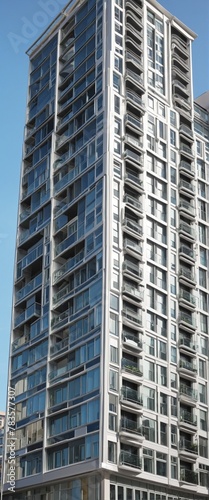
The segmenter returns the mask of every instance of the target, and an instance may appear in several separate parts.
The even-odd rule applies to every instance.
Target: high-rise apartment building
[[[3,452],[3,448],[4,434],[5,416],[5,412],[0,411],[0,484],[1,486],[2,472],[2,468]]]
[[[207,93],[193,104],[191,46],[195,34],[154,0],[75,0],[68,5],[28,52],[30,64],[27,111],[20,190],[9,377],[9,387],[15,387],[16,407],[16,483],[15,500],[201,500],[208,498],[208,381],[208,261],[209,239],[208,212],[209,176],[209,118]],[[12,500],[15,494],[9,491],[9,462],[5,454],[4,499]]]

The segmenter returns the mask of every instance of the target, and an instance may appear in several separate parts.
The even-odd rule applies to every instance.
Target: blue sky
[[[27,91],[28,67],[28,59],[25,53],[27,49],[52,20],[53,16],[57,14],[65,4],[65,0],[7,0],[1,2],[0,9],[1,64],[3,78],[0,79],[0,110],[2,118],[1,127],[1,182],[0,211],[1,215],[0,222],[0,269],[0,334],[2,339],[0,353],[0,377],[1,381],[0,402],[0,411],[5,409],[8,357],[11,313],[14,255],[16,235],[17,208],[22,150],[23,130],[25,119]],[[208,41],[209,27],[209,0],[160,0],[162,5],[185,23],[199,35],[193,46],[194,88],[194,95],[197,96],[209,89],[209,45]]]

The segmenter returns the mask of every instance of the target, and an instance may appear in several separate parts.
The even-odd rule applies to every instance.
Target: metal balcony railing
[[[197,455],[198,453],[198,446],[190,441],[186,439],[182,438],[184,439],[180,439],[179,444],[179,448],[181,451],[185,451],[189,453],[191,453]]]

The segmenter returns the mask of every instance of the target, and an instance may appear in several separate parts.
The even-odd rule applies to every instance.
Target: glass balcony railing
[[[125,432],[135,433],[141,435],[142,435],[142,428],[139,426],[138,426],[136,421],[129,419],[125,417],[123,417],[121,418],[120,427],[120,431]]]
[[[193,272],[189,269],[184,267],[181,267],[179,271],[179,276],[183,277],[191,281],[195,281],[195,276]]]
[[[193,132],[188,126],[184,125],[180,125],[180,127],[179,132],[182,133],[183,133],[191,137],[193,137]],[[186,92],[187,90],[186,88],[185,85],[181,84],[181,88],[183,88]],[[180,83],[178,81],[178,83],[180,87]]]
[[[192,362],[181,359],[180,359],[179,363],[179,367],[180,369],[184,369],[190,371],[194,373],[197,373],[197,369],[196,366]]]
[[[142,159],[140,155],[134,152],[128,148],[126,147],[124,154],[124,156],[125,160],[136,163],[141,166],[142,169],[141,161]],[[130,145],[130,142],[129,143]]]
[[[181,245],[179,249],[179,253],[181,254],[185,254],[187,257],[187,258],[189,257],[194,260],[195,260],[195,254],[194,250],[189,247],[185,245]]]
[[[79,173],[79,168],[74,168],[74,169],[70,171],[57,182],[54,186],[54,195],[56,194],[73,180]]]
[[[195,231],[193,227],[186,223],[181,222],[179,226],[179,231],[183,232],[192,237],[193,238],[195,238]]]
[[[22,191],[22,199],[24,199],[29,195],[30,195],[36,191],[48,178],[49,180],[49,172],[48,170],[44,172],[40,175],[40,176],[36,178],[34,182],[30,184],[27,188]]]
[[[143,59],[141,57],[137,57],[136,55],[129,51],[126,51],[125,58],[126,56],[126,62],[131,62],[136,65],[140,67],[144,66],[143,65]]]
[[[126,126],[128,124],[129,124],[135,128],[139,129],[143,129],[143,121],[138,119],[131,115],[132,114],[127,113],[125,119]]]
[[[189,292],[185,290],[181,289],[180,288],[179,297],[179,298],[184,300],[188,302],[195,307],[196,305],[196,300],[194,296]]]
[[[125,371],[138,376],[141,377],[143,376],[143,374],[142,370],[138,365],[137,363],[131,360],[124,358],[122,358],[122,369],[125,370]]]
[[[193,166],[189,163],[185,161],[181,160],[183,161],[180,161],[180,171],[182,171],[182,170],[187,173],[190,174],[191,174],[192,178],[195,174],[195,170]]]
[[[143,405],[143,400],[142,396],[139,396],[137,390],[135,390],[125,386],[124,385],[121,389],[121,399],[127,401],[131,403],[134,403],[141,406]]]
[[[59,244],[55,245],[55,255],[57,256],[73,244],[80,238],[83,236],[84,232],[84,224],[80,224],[78,230],[74,232],[74,233],[70,235],[62,241]]]
[[[129,346],[142,349],[143,345],[142,338],[140,337],[139,339],[136,335],[132,334],[131,334],[125,330],[123,330],[123,334],[122,339],[123,337],[123,342]]]
[[[132,240],[127,238],[125,238],[124,241],[124,248],[129,249],[136,253],[141,255],[143,251],[143,247]],[[138,266],[137,267],[139,270]]]
[[[184,439],[180,439],[179,446],[179,450],[183,451],[197,455],[198,453],[198,449],[197,444],[195,444],[188,440],[183,438]]]
[[[41,304],[35,303],[34,303],[23,312],[17,316],[14,323],[14,327],[16,327],[20,325],[22,323],[26,321],[34,316],[36,316],[40,317],[41,313]]]
[[[128,273],[135,274],[133,275],[140,277],[138,278],[142,278],[142,269],[138,266],[132,262],[130,262],[127,260],[126,259],[123,263],[123,271],[127,272]]]
[[[182,336],[182,337],[179,338],[179,347],[185,347],[190,349],[195,350],[195,345],[191,340],[191,339]]]
[[[132,207],[140,212],[143,212],[143,204],[135,198],[127,194],[126,194],[124,198],[124,202],[128,204]]]
[[[125,180],[127,181],[131,181],[132,183],[137,185],[138,186],[143,187],[143,182],[140,178],[135,175],[128,172],[125,175]]]
[[[191,215],[195,216],[195,208],[188,202],[181,200],[180,199],[179,208],[180,210],[184,210],[189,212]]]
[[[190,399],[197,401],[198,397],[198,392],[189,386],[182,384],[180,386],[180,395],[185,396]]]
[[[195,321],[194,320],[190,314],[186,314],[185,312],[180,311],[179,316],[179,321],[182,322],[186,323],[190,326],[194,328],[196,327]]]
[[[126,451],[121,451],[119,459],[120,463],[120,465],[122,465],[134,468],[141,469],[142,466],[141,461],[138,456],[132,453],[130,453]]]
[[[54,272],[53,277],[53,283],[55,283],[61,278],[70,270],[82,261],[84,257],[84,252],[82,249],[82,251],[78,253],[78,254],[66,261],[67,262],[60,267],[62,268],[60,268]]]
[[[137,288],[125,282],[122,289],[123,293],[126,293],[130,295],[134,298],[139,300],[143,300],[144,296],[144,295],[143,291],[138,290]]]
[[[184,181],[186,180],[180,180],[179,187],[180,189],[184,189],[188,191],[192,191],[190,192],[195,193],[195,186],[190,182]]]
[[[191,156],[193,156],[193,153],[191,147],[190,147],[185,144],[182,144],[181,142],[180,147],[180,153],[183,152],[181,153],[185,153]]]
[[[186,411],[182,410],[180,413],[180,421],[187,424],[195,426],[197,426],[197,419],[193,416],[191,412]]]
[[[143,232],[143,228],[136,222],[130,219],[126,218],[123,221],[123,226],[124,226],[130,230],[133,231],[139,235],[142,236]]]
[[[60,352],[60,351],[67,350],[69,346],[69,340],[70,339],[66,338],[58,342],[51,346],[50,350],[50,354],[53,355],[54,355]]]
[[[17,279],[21,276],[21,271],[26,267],[43,255],[43,243],[37,246],[37,247],[29,252],[28,253],[23,259],[19,261],[17,265],[19,270],[18,274]]]
[[[70,321],[70,315],[72,314],[72,310],[70,308],[59,315],[53,317],[55,318],[52,318],[51,325],[52,330],[58,328],[65,325],[66,324]]]
[[[145,106],[141,98],[136,94],[132,92],[128,91],[126,93],[126,97],[127,101],[129,101],[135,106],[133,107],[138,106],[142,108],[145,109]]]
[[[16,292],[16,301],[22,300],[23,299],[34,290],[42,284],[42,273],[41,273],[38,275],[32,280],[22,288]]]
[[[191,470],[187,469],[182,469],[181,467],[180,474],[180,480],[183,481],[193,484],[197,484],[198,482],[198,474],[195,472]]]
[[[13,341],[12,345],[12,349],[13,353],[14,351],[22,346],[27,344],[29,340],[29,336],[26,336],[24,335],[19,338]]]
[[[126,75],[126,79],[129,79],[133,81],[137,84],[137,88],[139,84],[143,85],[143,80],[138,74],[131,70],[127,69],[126,72],[125,77]]]
[[[131,321],[135,324],[141,326],[142,326],[142,318],[139,314],[135,313],[132,309],[128,308],[124,308],[122,312],[123,312],[124,319],[125,318]]]

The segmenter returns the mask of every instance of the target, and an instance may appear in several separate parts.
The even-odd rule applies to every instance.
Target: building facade
[[[19,203],[9,377],[9,387],[15,387],[16,411],[16,500],[201,500],[208,497],[208,251],[209,115],[201,99],[193,102],[191,45],[196,35],[154,0],[85,0],[70,2],[45,33],[28,51],[30,62],[27,110]],[[9,468],[8,455],[5,454],[3,499],[14,498],[7,481]]]

